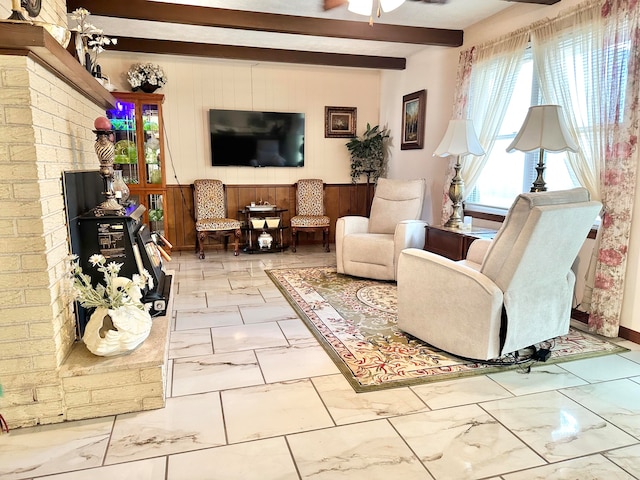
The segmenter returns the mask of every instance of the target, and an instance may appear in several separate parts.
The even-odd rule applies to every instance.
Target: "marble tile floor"
[[[31,479],[66,480],[294,480],[375,479],[432,480],[481,479],[491,480],[640,479],[640,345],[618,339],[630,352],[554,365],[538,365],[528,374],[512,371],[362,394],[356,394],[265,273],[265,269],[299,266],[335,264],[335,253],[304,245],[297,252],[255,255],[208,252],[205,261],[188,252],[175,254],[168,267],[176,272],[166,408],[159,410],[15,430],[0,436],[0,478],[4,480]]]

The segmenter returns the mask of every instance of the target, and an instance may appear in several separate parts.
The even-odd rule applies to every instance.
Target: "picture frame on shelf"
[[[425,117],[426,107],[426,90],[424,89],[403,96],[402,111],[401,146],[401,150],[414,149],[422,149],[424,145]]]
[[[325,106],[325,138],[351,138],[356,136],[357,118],[357,107],[347,107]]]

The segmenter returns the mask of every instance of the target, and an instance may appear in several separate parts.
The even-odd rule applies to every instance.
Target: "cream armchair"
[[[423,248],[424,244],[426,223],[420,220],[424,199],[426,184],[424,179],[406,181],[380,178],[377,184],[369,218],[357,216],[349,216],[338,218],[336,225],[336,252],[338,273],[381,280],[396,280],[396,275],[398,257],[403,249],[411,247]]]
[[[456,262],[432,253],[415,249],[406,250],[400,255],[398,271],[398,328],[442,350],[462,357],[486,360],[519,350],[568,332],[575,281],[572,265],[601,208],[601,203],[590,200],[586,188],[562,191],[522,194],[516,199],[493,241],[477,240],[472,243],[466,260]]]

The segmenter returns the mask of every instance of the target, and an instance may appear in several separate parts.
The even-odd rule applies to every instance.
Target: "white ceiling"
[[[423,49],[423,45],[278,33],[215,27],[209,27],[137,20],[127,20],[120,18],[92,15],[90,20],[109,36],[158,39],[291,50],[379,56],[401,57],[405,58]],[[515,4],[502,0],[450,0],[445,4],[432,4],[408,0],[397,9],[374,19],[374,25],[370,28],[375,31],[376,23],[384,23],[410,26],[462,30]],[[349,12],[344,5],[327,11],[323,11],[323,0],[191,0],[180,2],[169,0],[153,0],[158,2],[249,11],[362,22],[367,23],[369,18]]]

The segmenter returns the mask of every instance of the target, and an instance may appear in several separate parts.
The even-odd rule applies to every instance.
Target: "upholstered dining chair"
[[[330,218],[325,215],[324,202],[324,182],[320,179],[300,179],[296,184],[296,215],[291,218],[290,222],[291,226],[292,244],[291,251],[296,252],[298,232],[301,230],[306,231],[314,231],[321,230],[323,235],[323,246],[326,252],[329,252],[329,238]]]
[[[379,178],[372,203],[369,217],[349,216],[338,218],[336,225],[336,250],[337,272],[354,276],[383,280],[396,280],[398,256],[404,248],[424,247],[426,222],[420,221],[426,189],[425,179],[409,180],[400,180]]]
[[[239,255],[239,240],[241,236],[241,224],[239,220],[226,218],[226,200],[224,184],[220,180],[210,179],[199,179],[194,181],[194,204],[198,255],[200,259],[205,259],[204,243],[208,236],[222,237],[225,250],[227,250],[229,237],[234,237],[234,255]]]
[[[488,360],[523,349],[567,333],[569,329],[575,279],[572,266],[602,206],[600,202],[592,201],[586,188],[521,194],[514,202],[494,240],[477,239],[472,243],[466,259],[458,262],[424,250],[408,249],[400,254],[397,284],[398,328],[442,350],[461,357]]]

